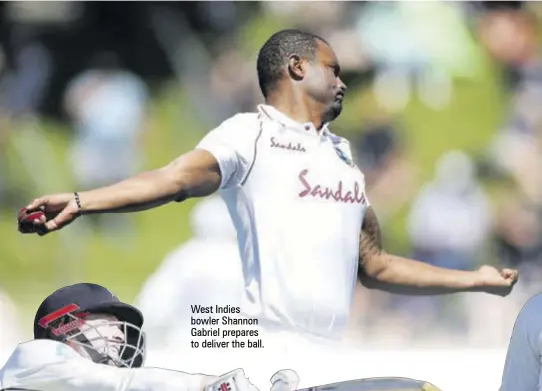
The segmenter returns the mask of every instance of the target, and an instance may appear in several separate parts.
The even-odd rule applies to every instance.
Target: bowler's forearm
[[[386,259],[382,262],[385,266],[378,271],[370,275],[366,274],[362,276],[362,281],[365,286],[372,289],[381,289],[393,293],[412,295],[436,295],[461,292],[475,291],[479,285],[479,280],[477,272],[455,270],[437,267],[418,261],[393,255],[385,254],[381,254]]]
[[[162,168],[142,173],[110,186],[79,193],[83,213],[104,213],[140,211],[159,206],[174,200],[180,201],[193,197],[201,197],[209,195],[218,190],[221,180],[220,168],[214,156],[203,150],[194,150],[180,156]]]
[[[182,196],[183,190],[181,181],[176,178],[165,168],[144,172],[120,182],[104,187],[79,193],[83,214],[102,213],[115,213],[141,211],[162,205]]]

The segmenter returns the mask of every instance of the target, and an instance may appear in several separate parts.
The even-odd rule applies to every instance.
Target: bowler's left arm
[[[489,266],[484,266],[475,271],[463,271],[436,267],[419,261],[391,254],[385,251],[382,245],[382,236],[378,219],[372,206],[368,206],[362,225],[359,247],[360,279],[364,286],[371,289],[379,289],[395,293],[411,295],[433,295],[471,291],[483,291],[500,295],[508,295],[517,279],[517,272],[509,269],[499,271]]]

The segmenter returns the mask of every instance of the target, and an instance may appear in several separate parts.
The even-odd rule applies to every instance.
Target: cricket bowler
[[[246,378],[241,368],[221,376],[194,374],[160,368],[145,368],[145,335],[142,329],[144,315],[136,308],[122,302],[106,288],[95,284],[81,283],[59,289],[46,298],[37,311],[34,323],[34,339],[18,345],[0,372],[0,391],[216,391],[259,391]],[[294,391],[297,387],[299,380],[294,370],[278,371],[272,382],[281,379],[280,391]]]
[[[174,201],[178,202],[219,192],[226,203],[236,230],[243,267],[244,291],[242,311],[250,318],[258,318],[269,329],[286,330],[338,340],[344,335],[359,268],[364,286],[396,293],[430,295],[460,292],[483,292],[504,296],[509,294],[518,277],[517,271],[484,266],[472,271],[451,270],[387,253],[383,247],[377,215],[366,195],[364,176],[353,160],[349,142],[331,131],[330,124],[341,112],[347,88],[340,78],[340,64],[333,50],[324,38],[300,30],[284,30],[273,34],[261,48],[257,61],[258,80],[265,102],[253,112],[241,113],[227,119],[205,136],[194,149],[178,157],[163,167],[139,174],[108,186],[87,191],[52,194],[36,198],[19,214],[19,230],[24,233],[46,234],[63,228],[80,216],[99,213],[117,213],[143,211]]]

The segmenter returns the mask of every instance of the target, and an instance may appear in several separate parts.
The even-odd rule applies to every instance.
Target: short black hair
[[[311,60],[314,59],[319,40],[327,44],[323,38],[311,33],[294,29],[286,29],[275,33],[270,37],[260,49],[257,60],[257,70],[260,89],[266,98],[276,85],[281,76],[281,70],[287,63],[290,56],[296,54]]]

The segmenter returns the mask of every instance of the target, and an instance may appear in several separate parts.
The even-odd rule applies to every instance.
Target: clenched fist
[[[508,269],[507,268],[499,270],[491,266],[483,265],[477,271],[479,278],[479,286],[482,291],[501,296],[507,296],[511,292],[519,277],[518,270]]]

